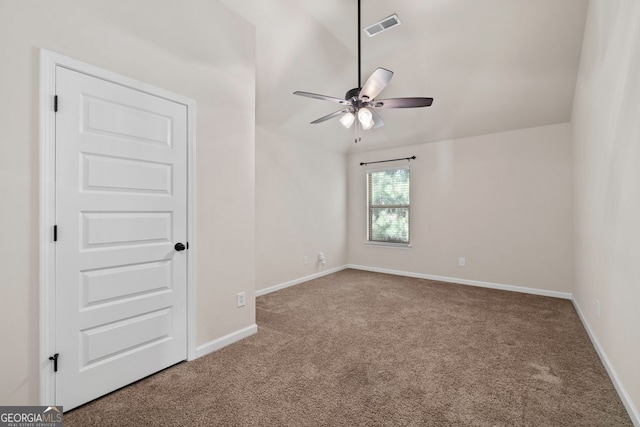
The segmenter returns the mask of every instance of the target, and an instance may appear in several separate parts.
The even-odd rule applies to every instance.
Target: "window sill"
[[[411,244],[401,243],[379,242],[377,242],[365,241],[364,245],[366,246],[379,247],[394,248],[399,249],[411,249]]]

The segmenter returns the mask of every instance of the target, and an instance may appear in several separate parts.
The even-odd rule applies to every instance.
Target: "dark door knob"
[[[182,243],[176,243],[174,247],[176,251],[182,251],[186,249],[186,246]]]

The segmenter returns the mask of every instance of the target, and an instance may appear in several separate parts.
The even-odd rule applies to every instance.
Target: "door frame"
[[[56,68],[59,66],[184,105],[187,109],[187,239],[189,246],[187,253],[187,360],[196,359],[196,210],[196,195],[195,128],[196,104],[194,100],[70,58],[45,49],[40,49],[39,112],[39,301],[39,358],[40,380],[40,405],[51,405],[55,403],[55,378],[52,363],[48,358],[54,354],[56,346],[55,329],[55,249],[53,239],[53,227],[55,223],[55,176],[55,124],[54,97],[56,93]]]

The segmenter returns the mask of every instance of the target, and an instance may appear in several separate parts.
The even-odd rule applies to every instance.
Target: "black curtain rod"
[[[360,166],[378,163],[390,162],[394,161],[405,160],[412,160],[416,159],[416,156],[412,156],[412,157],[403,158],[384,160],[380,161],[368,162],[362,162],[361,161]]]

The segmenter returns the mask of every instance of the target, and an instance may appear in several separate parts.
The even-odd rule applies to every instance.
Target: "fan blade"
[[[312,93],[300,91],[297,91],[292,94],[306,97],[333,102],[344,105],[350,105],[349,101],[342,99],[323,95]]]
[[[322,117],[311,122],[311,124],[315,124],[320,123],[341,115],[345,113],[350,111],[350,109],[342,109],[344,110],[337,111]]]
[[[408,98],[398,98],[382,99],[371,102],[371,106],[377,108],[409,108],[426,107],[431,106],[433,102],[433,98],[410,97]]]
[[[370,109],[374,123],[373,129],[375,129],[384,126],[384,123],[380,115],[378,114],[374,111]]]
[[[373,100],[387,85],[393,76],[393,72],[389,70],[382,68],[377,68],[365,83],[361,90],[359,95],[359,99],[363,100],[367,97],[367,100]]]

